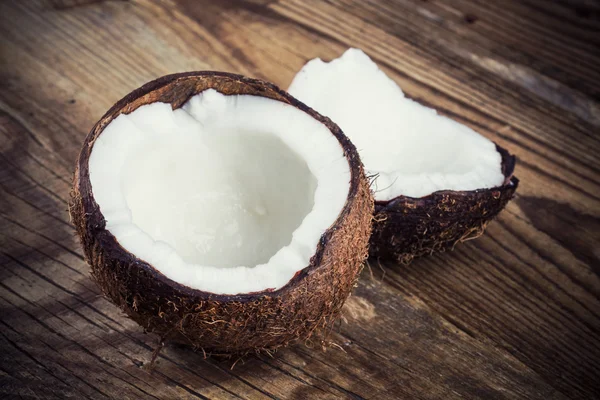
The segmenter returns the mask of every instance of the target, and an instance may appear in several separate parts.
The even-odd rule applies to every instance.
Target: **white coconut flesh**
[[[392,80],[361,50],[349,49],[339,58],[327,63],[319,59],[310,60],[296,75],[289,89],[289,93],[320,113],[329,117],[336,123],[357,147],[368,174],[378,176],[374,183],[375,200],[386,201],[399,196],[422,197],[440,190],[452,190],[463,191],[495,187],[503,184],[505,178],[502,173],[501,156],[492,142],[466,126],[446,117],[438,115],[436,111],[407,98],[397,84]]]
[[[148,263],[170,279],[192,288],[219,294],[237,294],[282,288],[299,271],[308,266],[322,234],[334,223],[345,205],[350,185],[350,170],[341,145],[325,125],[292,106],[271,99],[247,95],[226,96],[211,89],[192,97],[181,109],[173,110],[170,104],[156,103],[143,106],[127,115],[121,115],[107,125],[95,142],[89,160],[89,172],[93,195],[106,221],[106,227],[124,249]]]

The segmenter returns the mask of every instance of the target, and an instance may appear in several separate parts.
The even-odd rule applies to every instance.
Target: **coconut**
[[[146,330],[166,339],[200,348],[211,353],[240,353],[275,349],[296,340],[305,340],[330,328],[355,283],[367,253],[373,207],[372,195],[357,151],[338,126],[273,85],[262,81],[220,72],[195,72],[165,76],[143,86],[116,103],[96,124],[86,138],[76,165],[70,212],[93,276],[103,293]]]
[[[358,148],[368,174],[374,178],[373,187],[376,202],[373,232],[370,244],[370,256],[408,263],[415,257],[454,247],[456,243],[480,236],[489,221],[499,213],[513,196],[519,181],[513,176],[515,157],[470,128],[444,116],[438,115],[436,111],[406,97],[398,85],[392,80],[364,53],[357,49],[349,49],[339,58],[327,63],[317,58],[308,62],[296,75],[289,89],[291,94],[336,122]]]

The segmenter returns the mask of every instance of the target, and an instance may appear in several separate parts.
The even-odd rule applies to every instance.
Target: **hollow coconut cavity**
[[[167,338],[219,353],[244,352],[275,348],[297,339],[307,339],[317,330],[331,325],[355,281],[366,256],[373,202],[356,149],[336,125],[269,83],[224,73],[200,72],[166,76],[139,88],[116,104],[95,126],[86,139],[78,161],[70,210],[95,279],[106,295],[146,329]]]
[[[489,221],[498,214],[514,194],[519,180],[512,176],[516,159],[506,151],[468,127],[441,115],[434,110],[407,98],[397,84],[392,80],[361,50],[349,49],[339,58],[328,63],[315,59],[307,63],[295,77],[289,89],[291,94],[336,122],[358,148],[368,174],[374,178],[372,185],[376,202],[373,233],[369,250],[372,256],[409,263],[414,257],[453,247],[456,243],[480,235]]]

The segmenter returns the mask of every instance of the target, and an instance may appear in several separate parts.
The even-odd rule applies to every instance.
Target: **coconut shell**
[[[370,242],[370,256],[378,259],[389,260],[406,264],[410,262],[416,257],[453,248],[458,243],[478,237],[483,233],[487,225],[506,205],[512,199],[520,181],[513,175],[516,159],[501,147],[495,146],[502,157],[502,171],[506,179],[502,186],[493,188],[469,191],[438,191],[420,198],[400,196],[388,201],[376,201],[372,236]]]
[[[218,72],[193,72],[162,77],[132,92],[113,106],[93,128],[86,138],[76,166],[70,213],[83,247],[86,260],[90,264],[92,276],[105,295],[147,331],[156,333],[165,339],[190,345],[210,353],[241,353],[275,349],[297,340],[307,340],[317,332],[327,331],[332,325],[355,283],[367,254],[373,208],[372,195],[357,151],[336,124],[306,106],[272,84],[231,74]],[[343,210],[335,222],[321,237],[315,253],[306,267],[300,271],[282,289],[235,295],[214,294],[190,288],[167,278],[151,265],[125,250],[105,227],[105,220],[93,196],[89,176],[88,162],[94,143],[108,123],[121,114],[130,113],[142,105],[160,101],[170,103],[174,109],[181,107],[191,96],[210,88],[225,94],[246,94],[266,97],[292,105],[326,125],[342,146],[351,170],[350,190]]]

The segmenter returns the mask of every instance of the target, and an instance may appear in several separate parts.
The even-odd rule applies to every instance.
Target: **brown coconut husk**
[[[502,171],[506,179],[502,186],[493,188],[469,191],[438,191],[420,198],[400,196],[388,201],[376,201],[372,236],[370,242],[370,256],[382,260],[389,260],[405,264],[409,263],[416,257],[454,248],[456,244],[479,237],[484,231],[487,225],[506,205],[513,197],[520,181],[513,175],[516,159],[503,148],[495,146],[502,157]]]
[[[226,73],[208,71],[178,74],[162,77],[132,92],[113,106],[93,128],[86,138],[77,162],[70,206],[70,213],[83,247],[86,259],[91,266],[92,276],[105,295],[147,331],[157,333],[161,338],[190,345],[207,353],[245,353],[265,350],[269,351],[295,341],[308,339],[331,328],[345,300],[354,286],[367,254],[368,239],[370,235],[373,201],[368,182],[355,147],[335,124],[270,83]],[[350,190],[343,210],[335,222],[322,236],[310,263],[281,289],[234,295],[223,295],[195,290],[167,278],[151,265],[122,248],[105,226],[105,220],[93,196],[89,176],[88,162],[94,143],[107,125],[120,114],[130,113],[142,105],[160,101],[170,103],[174,109],[181,107],[190,97],[209,88],[227,95],[244,94],[266,97],[292,105],[326,125],[342,146],[351,170]]]

